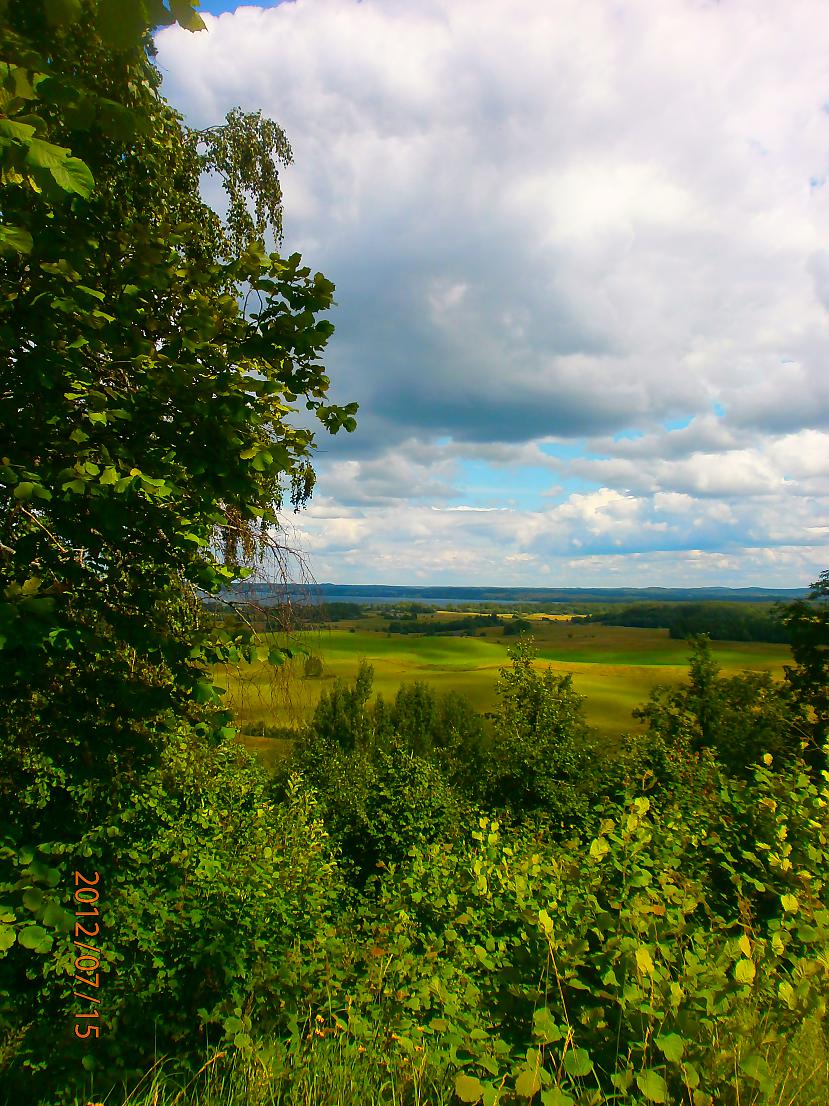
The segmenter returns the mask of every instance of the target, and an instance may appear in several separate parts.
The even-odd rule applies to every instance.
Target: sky
[[[805,586],[829,565],[829,26],[824,0],[498,0],[301,0],[258,6],[202,0],[206,33],[167,28],[156,37],[164,93],[194,127],[218,123],[232,106],[261,110],[284,126],[295,160],[283,173],[285,248],[336,283],[335,331],[326,355],[334,400],[361,404],[355,433],[318,437],[317,488],[310,507],[286,520],[286,540],[304,551],[317,581],[537,586]]]

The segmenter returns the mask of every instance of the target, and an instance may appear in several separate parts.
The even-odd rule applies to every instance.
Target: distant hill
[[[483,587],[322,583],[306,587],[277,585],[265,582],[246,582],[232,591],[233,598],[269,605],[286,601],[317,602],[343,601],[384,604],[415,601],[425,603],[455,605],[481,603],[526,604],[626,604],[645,601],[664,602],[706,601],[763,603],[786,602],[807,596],[809,589],[736,588],[714,587],[684,588],[561,588]]]

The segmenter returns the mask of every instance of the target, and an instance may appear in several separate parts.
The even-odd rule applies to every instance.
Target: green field
[[[228,688],[228,700],[251,747],[268,745],[251,740],[267,725],[297,726],[310,716],[322,690],[330,688],[337,677],[353,678],[363,657],[375,667],[375,691],[391,700],[401,683],[423,680],[442,692],[457,691],[467,696],[479,711],[491,710],[495,704],[495,683],[499,667],[508,662],[507,648],[516,638],[503,637],[501,627],[487,628],[480,637],[444,637],[386,634],[386,622],[375,618],[342,624],[339,628],[297,635],[296,642],[324,661],[322,678],[304,678],[304,657],[276,670],[262,663],[220,672],[218,683]],[[637,727],[630,713],[659,684],[678,684],[687,677],[688,643],[668,638],[667,631],[575,623],[539,618],[532,619],[540,666],[548,664],[557,672],[572,672],[576,688],[586,696],[586,714],[591,724],[608,739]],[[773,644],[712,642],[712,651],[726,676],[747,670],[768,671],[778,678],[790,657],[787,647]]]

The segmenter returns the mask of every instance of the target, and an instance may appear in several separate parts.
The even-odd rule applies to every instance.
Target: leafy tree
[[[298,506],[308,495],[312,431],[291,425],[291,406],[300,396],[328,430],[353,427],[352,410],[326,404],[328,382],[318,358],[333,327],[318,315],[331,307],[333,285],[292,258],[267,255],[253,236],[244,240],[241,214],[229,231],[199,197],[199,175],[207,163],[228,171],[232,192],[246,184],[255,192],[272,178],[251,168],[271,147],[272,132],[234,114],[207,151],[162,98],[144,27],[165,13],[157,2],[121,5],[121,15],[138,28],[127,43],[122,25],[110,36],[113,5],[12,2],[4,15],[3,216],[8,246],[0,265],[0,420],[6,445],[0,463],[0,530],[3,600],[0,617],[4,657],[0,681],[18,769],[29,780],[40,756],[72,775],[101,779],[146,754],[170,717],[199,716],[199,704],[216,701],[205,666],[251,643],[212,634],[202,626],[194,589],[215,593],[240,574],[237,557],[278,525],[278,508],[289,498]],[[264,217],[279,211],[265,197],[247,231],[258,234]],[[241,309],[238,290],[246,288],[257,300],[254,315]],[[189,4],[172,7],[193,26]]]
[[[119,820],[170,741],[221,741],[233,735],[207,671],[216,660],[279,654],[248,635],[207,626],[198,594],[216,594],[244,573],[239,561],[267,551],[283,505],[301,506],[311,492],[314,433],[291,418],[298,401],[330,432],[354,427],[354,406],[332,406],[320,356],[331,331],[332,283],[291,257],[265,252],[261,235],[281,228],[276,163],[290,155],[277,126],[255,115],[231,114],[219,130],[193,134],[160,95],[148,28],[176,20],[195,31],[202,25],[189,0],[4,0],[0,5],[0,644],[4,728],[0,736],[0,890],[6,904],[0,930],[0,1034],[37,1022],[39,976],[54,974],[48,952],[66,920],[59,906],[71,894],[63,873],[77,856],[105,868]],[[200,199],[199,176],[206,169],[219,173],[229,192],[232,214],[227,225]],[[47,1038],[56,1007],[40,1008]],[[42,1038],[32,1030],[28,1056]]]
[[[811,766],[818,772],[826,767],[827,761],[825,746],[829,737],[829,570],[821,573],[817,581],[812,584],[809,599],[797,601],[782,608],[777,616],[790,635],[794,665],[785,667],[785,676],[794,701],[807,714],[808,741],[806,755]]]
[[[320,741],[347,751],[367,746],[371,741],[374,731],[373,722],[368,705],[372,689],[374,673],[373,667],[362,659],[354,683],[350,685],[342,679],[336,680],[333,690],[323,692],[315,710],[310,729],[316,742]]]
[[[416,681],[410,684],[403,684],[399,687],[391,715],[393,730],[411,750],[421,754],[430,751],[434,743],[436,726],[438,716],[437,697],[433,689],[422,681]]]
[[[710,751],[730,774],[748,776],[765,753],[789,761],[798,755],[805,732],[804,721],[783,685],[774,682],[769,673],[747,673],[725,678],[712,655],[707,636],[693,638],[688,683],[679,688],[655,688],[647,703],[633,714],[646,722],[650,736],[650,748],[657,758],[653,765],[660,779],[672,778],[678,761],[704,750]]]
[[[541,673],[534,667],[535,649],[530,640],[522,639],[508,651],[512,666],[501,669],[497,687],[500,703],[494,718],[494,734],[488,769],[488,780],[491,802],[507,806],[519,814],[539,810],[547,812],[555,822],[566,827],[582,819],[587,809],[586,781],[590,774],[591,750],[590,732],[583,713],[584,698],[574,689],[571,675],[557,675],[549,666]]]

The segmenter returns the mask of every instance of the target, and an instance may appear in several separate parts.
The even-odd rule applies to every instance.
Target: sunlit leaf
[[[664,1103],[668,1101],[668,1092],[665,1080],[657,1071],[650,1069],[637,1073],[635,1079],[640,1091],[649,1102]]]
[[[479,1079],[462,1072],[456,1076],[455,1083],[455,1093],[462,1103],[477,1103],[480,1099],[482,1095],[484,1087]]]

